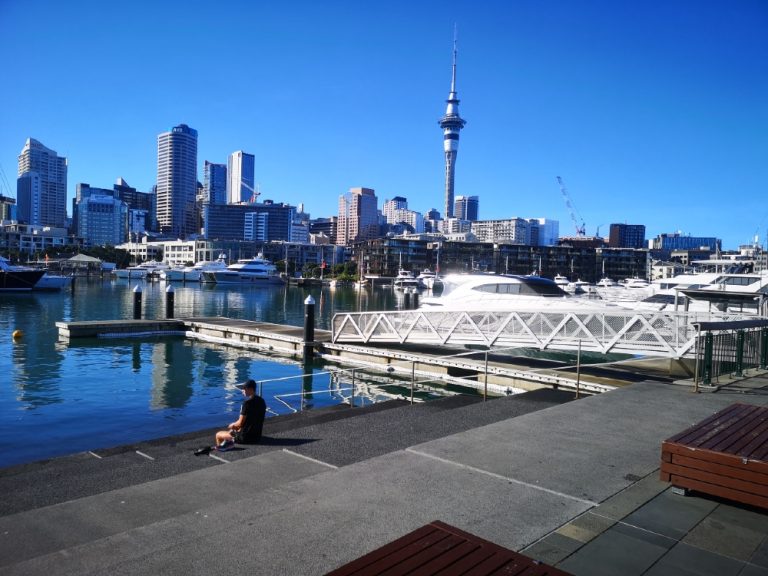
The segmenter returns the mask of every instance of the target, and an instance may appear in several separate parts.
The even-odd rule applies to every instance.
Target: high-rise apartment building
[[[203,185],[204,189],[203,198],[203,202],[215,204],[223,204],[227,203],[227,165],[212,163],[206,160],[204,164],[204,178]]]
[[[349,192],[339,197],[339,214],[337,234],[337,245],[347,245],[359,240],[366,240],[376,238],[379,233],[378,219],[377,198],[373,189],[359,187],[361,188],[351,188]]]
[[[456,196],[454,207],[454,216],[459,219],[474,221],[478,221],[479,203],[478,196]]]
[[[459,101],[456,90],[456,58],[457,54],[456,43],[454,39],[452,75],[451,87],[447,103],[446,113],[439,121],[439,125],[443,129],[444,137],[445,169],[445,220],[454,217],[454,186],[455,166],[459,143],[459,133],[467,122],[459,116]]]
[[[158,229],[161,233],[182,238],[196,232],[195,205],[197,186],[197,131],[184,124],[180,124],[169,131],[159,135],[158,139],[157,216]]]
[[[56,152],[46,147],[35,139],[28,138],[22,151],[18,158],[17,200],[19,220],[24,223],[62,228],[66,226],[67,161],[66,157],[59,157]]]
[[[394,224],[397,223],[395,216],[397,210],[403,210],[408,208],[407,198],[396,196],[390,200],[386,200],[383,204],[382,212],[386,222],[390,224]]]
[[[227,203],[232,204],[243,202],[248,202],[255,203],[257,200],[254,177],[255,169],[255,156],[241,151],[236,151],[231,154],[228,159],[227,170]]]

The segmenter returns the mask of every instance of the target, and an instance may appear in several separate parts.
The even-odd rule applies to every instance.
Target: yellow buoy
[[[19,339],[23,336],[23,332],[21,330],[17,329],[12,333],[12,336],[14,340]]]

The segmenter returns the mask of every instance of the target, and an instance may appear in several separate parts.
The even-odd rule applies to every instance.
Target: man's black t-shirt
[[[240,430],[236,436],[236,441],[242,443],[253,443],[258,442],[261,437],[266,408],[266,403],[260,396],[254,395],[243,402],[241,409],[240,414],[244,416],[244,422]]]

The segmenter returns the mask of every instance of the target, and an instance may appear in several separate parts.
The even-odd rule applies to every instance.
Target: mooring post
[[[76,276],[73,274],[71,278],[70,288],[71,292],[71,294],[74,294],[75,290],[75,284]]]
[[[142,291],[141,287],[138,283],[133,290],[133,320],[141,320],[142,295]]]
[[[413,309],[417,309],[418,308],[419,300],[419,294],[417,289],[414,289],[413,298]]]
[[[304,342],[303,349],[303,358],[305,362],[313,360],[314,344],[315,305],[315,299],[310,295],[305,299],[304,331],[303,338]]]
[[[410,293],[409,288],[405,288],[404,291],[404,309],[409,311],[410,307]]]
[[[169,284],[166,290],[166,319],[174,319],[174,309],[175,293],[172,285]]]

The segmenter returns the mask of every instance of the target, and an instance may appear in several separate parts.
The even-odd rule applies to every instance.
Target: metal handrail
[[[538,310],[472,311],[421,310],[344,313],[335,314],[332,319],[332,343],[412,343],[442,345],[481,345],[491,347],[524,347],[546,349],[595,351],[603,354],[611,352],[672,357],[693,356],[696,330],[693,323],[713,320],[724,321],[743,320],[745,315],[690,312],[641,312],[629,310],[582,310],[562,311]]]

